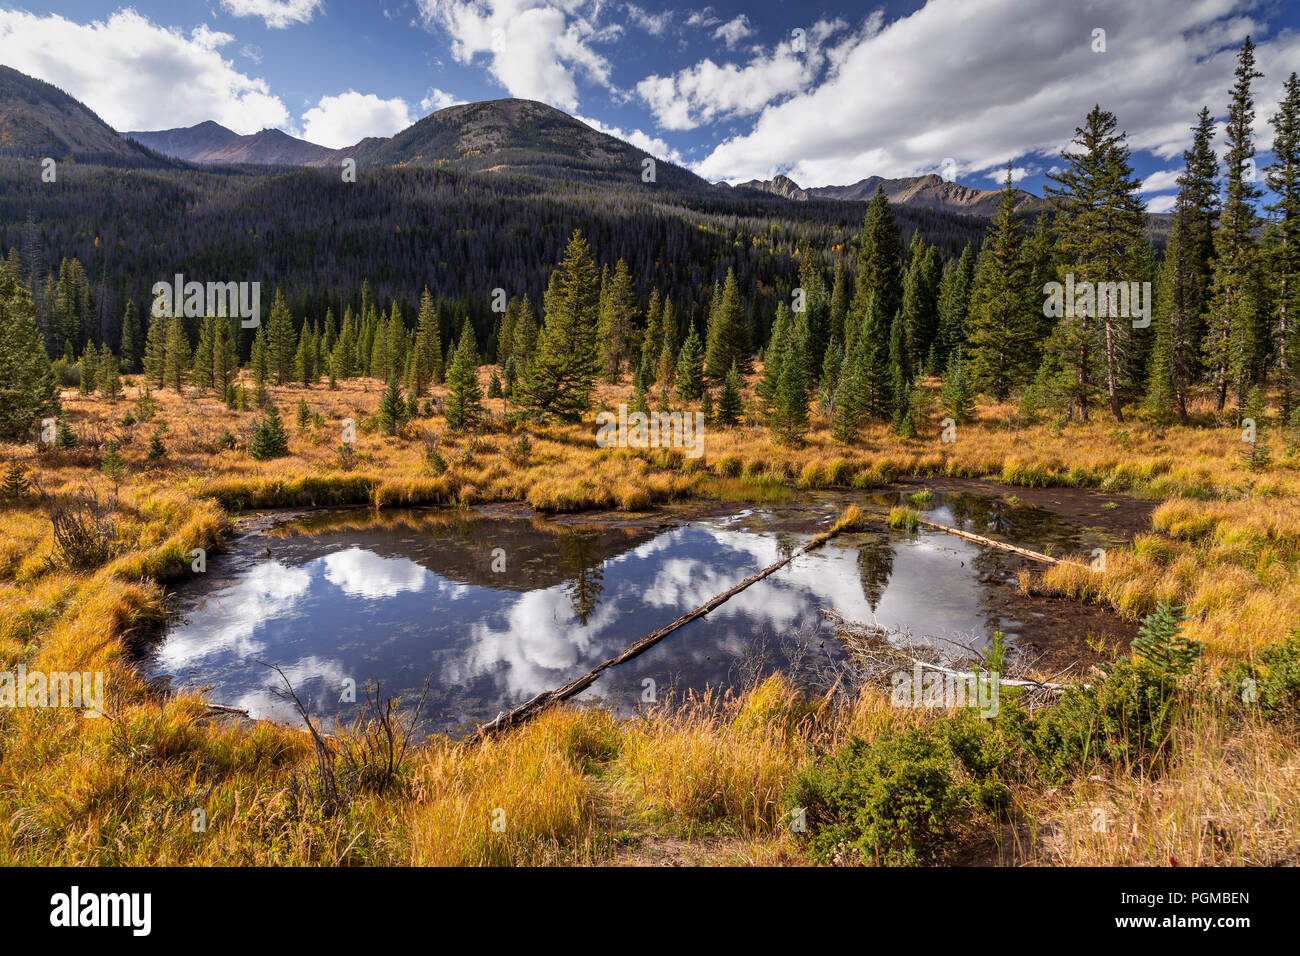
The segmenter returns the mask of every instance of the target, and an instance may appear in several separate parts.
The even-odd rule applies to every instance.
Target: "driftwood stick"
[[[681,627],[704,616],[737,594],[780,569],[797,557],[817,549],[844,531],[857,530],[857,525],[842,518],[830,531],[821,534],[787,556],[712,598],[702,605],[682,615],[666,626],[651,632],[631,645],[618,655],[599,664],[583,675],[558,688],[541,692],[526,702],[500,714],[491,721],[480,726],[465,742],[471,744],[501,731],[525,722],[553,704],[569,699],[589,687],[603,671],[640,655]]]
[[[945,525],[918,518],[918,523],[974,542],[986,546],[1017,554],[1037,562],[1055,565],[1060,564],[1076,564],[1083,567],[1088,567],[1080,562],[1062,560],[1051,556],[1016,546]]]

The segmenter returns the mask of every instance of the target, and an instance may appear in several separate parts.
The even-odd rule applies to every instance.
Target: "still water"
[[[312,713],[328,725],[355,717],[359,704],[343,699],[350,680],[359,702],[368,686],[413,702],[430,680],[421,726],[428,731],[463,729],[584,672],[648,633],[791,552],[828,525],[850,500],[877,516],[902,500],[902,491],[814,497],[690,520],[587,524],[466,512],[329,512],[279,522],[239,541],[173,595],[170,624],[147,664],[151,675],[170,675],[174,690],[202,689],[213,702],[247,709],[253,717],[298,722],[292,706],[275,692],[280,679],[257,660],[280,666]],[[842,536],[763,580],[633,660],[603,675],[586,695],[621,711],[633,710],[647,693],[735,687],[774,667],[817,669],[842,653],[818,610],[832,608],[848,618],[911,630],[913,636],[983,643],[998,629],[1014,641],[1042,640],[1054,624],[1014,587],[1024,559],[935,531],[906,534],[881,530]],[[925,517],[1033,549],[1080,554],[1119,543],[1116,537],[996,495],[937,494]]]

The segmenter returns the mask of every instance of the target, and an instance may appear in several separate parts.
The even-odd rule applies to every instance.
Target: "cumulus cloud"
[[[431,88],[420,103],[420,108],[425,114],[429,113],[466,102],[456,97],[452,94],[437,88]]]
[[[742,13],[733,19],[719,26],[712,35],[714,39],[720,39],[724,41],[728,49],[732,48],[741,40],[752,35],[755,31],[749,24],[747,16]]]
[[[1173,194],[1152,196],[1146,200],[1146,210],[1150,213],[1166,213],[1171,211],[1176,204],[1177,196]]]
[[[303,114],[302,138],[333,149],[349,146],[368,136],[390,136],[413,123],[408,104],[401,98],[383,99],[374,94],[364,94],[349,90],[336,96],[322,96],[317,105]]]
[[[1155,193],[1167,190],[1176,189],[1178,185],[1177,181],[1184,171],[1180,168],[1151,173],[1142,183],[1138,192],[1145,193]]]
[[[241,134],[284,125],[290,115],[281,100],[272,94],[266,82],[240,72],[219,51],[235,38],[201,25],[187,34],[177,29],[160,27],[134,10],[124,8],[103,19],[80,24],[55,14],[43,15],[0,9],[0,62],[51,83],[85,103],[117,130],[149,130],[191,125],[211,119]]]
[[[571,112],[579,107],[577,76],[612,90],[609,61],[593,47],[616,37],[621,27],[599,28],[596,21],[601,8],[599,0],[570,0],[560,3],[549,0],[417,0],[424,24],[444,30],[452,39],[451,54],[460,63],[472,63],[479,54],[486,57],[489,72],[512,96],[538,100]]]
[[[841,21],[819,21],[803,38],[803,49],[797,49],[794,37],[778,44],[771,53],[758,53],[743,67],[730,62],[718,66],[712,59],[706,59],[671,76],[650,75],[637,84],[636,93],[650,108],[660,126],[672,130],[686,130],[724,119],[758,113],[777,100],[810,88],[827,56],[821,45],[832,33],[846,25]]]
[[[653,156],[680,165],[684,162],[681,153],[667,144],[663,139],[651,136],[638,129],[626,131],[619,127],[607,125],[594,118],[579,116],[574,116],[582,122],[601,132],[627,142]]]
[[[812,82],[773,84],[773,100],[762,107],[752,129],[722,141],[695,169],[706,178],[736,181],[784,172],[804,186],[848,182],[870,175],[903,176],[934,167],[949,156],[963,169],[987,172],[1028,154],[1052,158],[1063,148],[1094,103],[1115,113],[1131,148],[1174,160],[1190,142],[1190,127],[1203,104],[1219,115],[1225,111],[1238,47],[1248,33],[1257,41],[1257,65],[1267,76],[1256,85],[1256,136],[1262,149],[1272,141],[1266,118],[1275,110],[1282,81],[1300,59],[1300,34],[1286,30],[1269,37],[1266,25],[1253,17],[1251,0],[1210,0],[1192,5],[1174,0],[1134,4],[1124,0],[1100,0],[1087,6],[1012,0],[932,0],[911,15],[887,23],[875,16],[827,54],[824,71]],[[707,60],[672,78],[672,87],[652,76],[637,87],[666,128],[689,128],[688,122],[737,115],[761,98],[754,85],[763,81],[739,68],[730,76]],[[1092,29],[1107,23],[1107,53],[1092,52]],[[935,56],[935,51],[961,51],[961,55]],[[671,95],[685,96],[689,104],[675,104]]]
[[[233,16],[262,18],[268,28],[281,29],[297,23],[306,23],[311,20],[316,10],[321,6],[322,0],[221,0],[221,6]]]

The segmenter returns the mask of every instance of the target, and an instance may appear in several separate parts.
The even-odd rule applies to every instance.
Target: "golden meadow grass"
[[[442,432],[441,419],[418,419],[400,439],[360,429],[355,466],[337,453],[342,419],[365,420],[379,403],[379,383],[348,381],[337,389],[271,388],[290,435],[291,457],[259,464],[246,451],[256,412],[233,412],[209,396],[158,392],[153,420],[120,426],[137,393],[115,403],[65,392],[64,404],[83,447],[37,455],[30,446],[0,446],[0,458],[17,458],[52,496],[111,490],[84,439],[118,437],[128,470],[118,492],[121,539],[116,557],[90,575],[52,568],[49,520],[32,499],[0,510],[0,666],[107,672],[108,717],[96,721],[58,710],[0,709],[0,860],[17,863],[180,864],[584,864],[637,858],[642,843],[681,838],[685,859],[732,861],[709,847],[740,840],[740,859],[799,860],[801,851],[781,824],[780,793],[815,756],[854,734],[866,736],[938,716],[898,710],[869,688],[850,705],[811,700],[776,679],[735,698],[696,701],[622,721],[597,710],[563,707],[504,737],[470,749],[437,737],[414,747],[398,785],[383,794],[361,794],[329,821],[299,795],[312,761],[310,740],[296,728],[214,721],[194,697],[159,699],[135,672],[127,645],[158,626],[166,581],[188,572],[192,549],[218,547],[238,510],[363,504],[380,510],[409,503],[463,507],[497,501],[523,501],[542,511],[645,510],[675,500],[772,501],[802,489],[869,488],[907,476],[973,477],[1026,486],[1078,486],[1158,500],[1151,527],[1128,547],[1108,552],[1104,572],[1063,565],[1023,576],[1022,587],[1103,603],[1133,621],[1165,599],[1188,607],[1187,635],[1205,642],[1212,666],[1253,656],[1300,621],[1300,473],[1279,447],[1265,472],[1245,469],[1234,423],[1197,429],[1143,423],[1010,427],[1013,408],[988,406],[952,442],[895,439],[884,426],[870,426],[853,448],[834,444],[821,417],[802,448],[774,447],[765,428],[709,429],[700,460],[669,450],[596,449],[592,424],[534,428],[529,460],[511,460],[509,433],[441,437],[445,472],[428,467],[424,440]],[[1279,862],[1293,856],[1300,810],[1296,747],[1274,727],[1240,726],[1198,710],[1179,726],[1178,760],[1159,783],[1106,776],[1054,791],[1029,788],[1015,797],[1039,838],[1010,857],[1025,862]],[[1087,809],[1104,797],[1139,835],[1103,839],[1088,827]],[[151,464],[145,452],[158,421],[166,421],[166,459]],[[293,412],[300,398],[324,421],[299,432]],[[626,400],[628,387],[601,386],[600,403]],[[1216,808],[1211,829],[1196,821],[1205,806]],[[203,809],[208,828],[193,830],[195,809]]]

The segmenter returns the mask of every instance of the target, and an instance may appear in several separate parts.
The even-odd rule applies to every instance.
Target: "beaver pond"
[[[778,668],[809,684],[831,681],[844,652],[819,609],[909,632],[913,640],[956,641],[979,648],[999,630],[1021,655],[1049,663],[1092,662],[1131,639],[1132,628],[1100,608],[1020,592],[1017,573],[1041,564],[924,526],[912,534],[885,529],[888,508],[912,501],[926,519],[1051,555],[1083,555],[1126,542],[1150,512],[1144,504],[1088,491],[1005,489],[979,482],[931,482],[866,492],[810,493],[763,505],[721,505],[643,516],[619,515],[544,517],[516,505],[474,509],[334,510],[287,517],[264,516],[171,595],[168,626],[144,662],[147,671],[177,691],[200,689],[210,701],[247,710],[252,717],[301,723],[278,675],[259,661],[279,666],[313,717],[330,727],[357,717],[368,687],[412,704],[429,684],[420,722],[423,730],[459,732],[569,680],[803,545],[853,502],[872,519],[873,530],[844,534],[771,575],[636,658],[608,671],[581,696],[626,713],[668,694],[740,688]],[[925,488],[933,500],[908,499]]]

